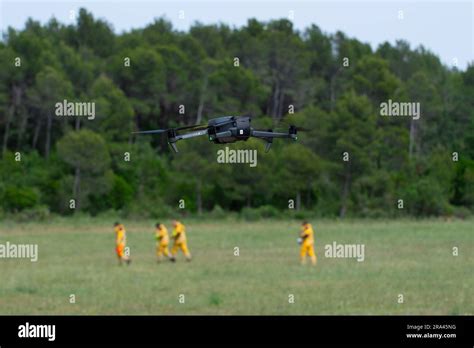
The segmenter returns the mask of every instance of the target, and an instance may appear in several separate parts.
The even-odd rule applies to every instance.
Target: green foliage
[[[115,209],[120,209],[124,207],[132,201],[133,195],[133,189],[122,177],[115,175],[112,189],[109,193],[109,198],[110,204],[107,205]]]
[[[281,213],[278,209],[273,206],[269,205],[264,205],[257,208],[245,207],[241,210],[241,216],[244,220],[251,221],[255,221],[264,218],[274,218],[279,217]]]
[[[422,47],[412,49],[407,42],[383,43],[373,52],[371,47],[340,32],[328,36],[314,24],[299,33],[287,19],[262,22],[251,19],[241,28],[195,23],[188,32],[176,31],[167,19],[160,18],[143,28],[116,34],[108,23],[81,8],[76,24],[65,25],[52,18],[46,25],[29,19],[22,30],[9,29],[0,45],[0,126],[2,156],[0,163],[0,208],[3,214],[20,211],[24,217],[47,216],[46,210],[62,214],[111,214],[118,210],[123,216],[156,217],[191,213],[221,217],[232,213],[248,220],[282,216],[338,216],[389,217],[404,215],[443,215],[468,216],[474,205],[474,65],[462,71],[443,66],[436,55]],[[306,132],[299,132],[297,144],[281,139],[275,140],[269,153],[264,152],[264,141],[253,139],[228,145],[231,150],[257,150],[258,165],[217,163],[217,151],[226,147],[208,143],[206,138],[178,142],[179,154],[170,152],[165,136],[135,136],[133,131],[206,123],[210,117],[253,114],[252,125],[259,129],[287,130],[290,124],[306,128]],[[380,117],[380,104],[389,100],[421,103],[421,116],[418,121],[407,117]],[[55,116],[55,104],[64,100],[95,103],[96,119]],[[405,210],[398,211],[396,201],[404,198]],[[21,68],[13,66],[16,57],[21,57]],[[182,199],[186,209],[177,209]],[[453,161],[453,153],[457,153],[459,161]]]
[[[22,210],[14,215],[14,220],[20,222],[42,221],[46,220],[50,218],[50,211],[48,207],[43,205],[36,205],[36,206]]]
[[[80,130],[82,131],[68,132],[63,138],[58,141],[57,148],[59,156],[63,161],[74,168],[90,174],[102,174],[110,164],[110,158],[105,141],[101,136],[89,130]]]
[[[71,166],[74,170],[74,179],[69,178],[67,181],[70,186],[72,181],[72,196],[76,201],[76,209],[80,210],[84,206],[89,208],[91,212],[96,213],[94,201],[92,197],[109,192],[112,186],[114,175],[109,169],[110,163],[110,156],[105,142],[101,136],[87,129],[84,129],[79,131],[69,132],[63,138],[59,140],[57,146],[60,159]]]
[[[404,196],[407,207],[406,208],[410,213],[416,216],[422,216],[439,215],[444,213],[445,203],[446,201],[442,193],[443,189],[437,181],[430,177],[426,177],[413,181],[407,188]]]
[[[241,211],[240,214],[243,219],[247,221],[254,221],[259,220],[260,216],[258,211],[256,210],[258,209],[248,207],[244,207]]]
[[[15,211],[33,207],[38,203],[39,199],[39,193],[34,188],[20,187],[7,186],[4,190],[2,199],[4,208],[11,211]]]
[[[86,124],[91,129],[104,135],[107,141],[126,142],[130,137],[130,132],[132,131],[133,117],[133,108],[130,102],[122,91],[106,76],[102,75],[92,84],[91,93],[96,104],[96,113],[94,121]]]

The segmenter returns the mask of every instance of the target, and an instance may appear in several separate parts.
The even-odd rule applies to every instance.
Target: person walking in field
[[[316,265],[317,259],[314,249],[314,232],[312,226],[306,221],[304,221],[301,226],[300,238],[297,241],[301,244],[300,253],[301,264],[305,265],[306,261],[306,256],[309,256],[313,265]]]
[[[187,261],[191,261],[191,255],[188,249],[185,230],[185,226],[181,222],[174,220],[173,225],[172,237],[174,241],[173,246],[171,250],[171,256],[170,260],[174,262],[176,261],[175,257],[178,251],[181,250],[185,256]]]
[[[123,224],[116,222],[114,225],[114,229],[116,236],[116,252],[118,257],[119,263],[121,266],[123,261],[127,263],[128,264],[130,264],[131,260],[125,253],[126,243],[126,232]]]
[[[157,223],[155,227],[156,227],[155,235],[157,243],[156,244],[156,248],[157,262],[161,262],[163,258],[163,255],[169,258],[170,257],[169,248],[168,250],[169,240],[169,236],[168,231],[164,224],[158,223]]]

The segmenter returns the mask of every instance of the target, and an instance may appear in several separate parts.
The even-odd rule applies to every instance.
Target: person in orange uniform
[[[156,237],[157,242],[156,246],[157,262],[161,262],[163,258],[163,255],[167,257],[170,257],[168,246],[169,244],[169,236],[167,228],[162,224],[161,223],[157,223],[155,227],[156,227],[155,235]]]
[[[187,261],[191,261],[191,255],[187,246],[187,242],[186,238],[185,227],[181,222],[174,220],[173,225],[172,237],[174,241],[173,246],[171,250],[171,256],[170,260],[174,262],[176,261],[175,257],[178,251],[181,250],[185,256]]]
[[[314,232],[312,226],[306,221],[304,221],[301,226],[300,239],[299,237],[298,241],[301,245],[300,252],[301,265],[306,263],[306,256],[309,256],[313,265],[316,265],[317,259],[314,249]]]
[[[116,222],[114,225],[114,229],[116,236],[116,252],[118,257],[119,263],[120,266],[124,260],[127,264],[130,264],[131,260],[128,255],[125,254],[126,242],[126,232],[123,224]]]

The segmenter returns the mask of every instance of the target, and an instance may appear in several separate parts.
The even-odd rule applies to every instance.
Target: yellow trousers
[[[181,250],[186,257],[190,259],[191,255],[187,246],[187,243],[185,242],[183,243],[174,243],[174,244],[171,250],[171,253],[173,257],[176,255],[179,250]]]
[[[306,260],[306,256],[309,256],[313,265],[317,264],[317,258],[314,249],[314,244],[310,242],[303,242],[301,246],[300,253],[301,264],[305,264]]]
[[[158,243],[156,249],[156,253],[159,260],[161,260],[163,257],[163,255],[168,257],[169,255],[168,243],[164,244]]]

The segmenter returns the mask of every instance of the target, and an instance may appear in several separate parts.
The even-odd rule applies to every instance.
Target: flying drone
[[[148,130],[144,131],[134,132],[134,134],[159,134],[166,133],[170,145],[175,152],[179,152],[176,143],[177,141],[191,138],[199,136],[208,135],[209,140],[217,144],[222,144],[233,143],[237,141],[245,141],[252,136],[266,141],[265,152],[270,150],[274,138],[285,138],[297,140],[297,134],[298,128],[290,124],[288,133],[278,132],[273,132],[271,129],[266,131],[256,130],[251,127],[251,116],[224,116],[216,118],[210,119],[207,125],[197,125],[166,129]],[[180,134],[183,131],[188,131],[188,133]]]

